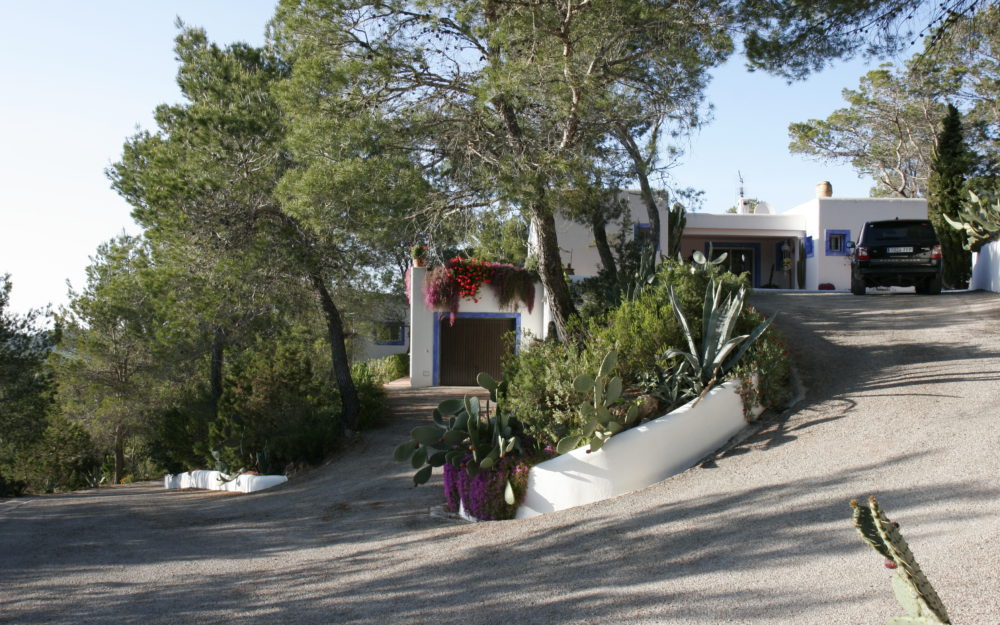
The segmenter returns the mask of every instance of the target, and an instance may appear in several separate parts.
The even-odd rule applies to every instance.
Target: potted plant
[[[428,246],[424,244],[417,244],[410,247],[410,252],[414,267],[425,267],[428,250]]]

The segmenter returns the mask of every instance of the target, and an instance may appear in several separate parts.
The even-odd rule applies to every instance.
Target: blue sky
[[[111,190],[103,170],[118,158],[124,140],[139,128],[152,128],[152,111],[159,103],[179,101],[173,45],[175,17],[206,29],[210,38],[222,44],[238,40],[260,44],[275,0],[101,0],[90,2],[59,0],[42,3],[20,2],[5,4],[5,34],[0,40],[0,81],[7,96],[0,103],[0,272],[13,274],[12,310],[18,312],[67,302],[67,279],[78,289],[84,285],[84,269],[99,244],[124,231],[136,233],[128,205]],[[831,180],[836,196],[866,196],[871,182],[859,179],[850,168],[834,168],[787,154],[787,127],[790,122],[825,116],[842,105],[840,89],[855,86],[866,68],[861,62],[843,64],[804,83],[787,86],[784,81],[761,74],[746,74],[738,59],[719,70],[707,96],[716,106],[715,121],[690,139],[684,163],[671,172],[677,183],[706,191],[705,211],[721,211],[735,202],[738,171],[742,172],[747,195],[768,201],[780,211],[811,198],[817,181]]]

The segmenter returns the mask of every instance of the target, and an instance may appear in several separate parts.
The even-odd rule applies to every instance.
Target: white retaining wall
[[[613,437],[597,452],[586,454],[588,447],[582,447],[537,465],[530,470],[526,497],[515,518],[525,518],[598,501],[646,487],[688,469],[711,452],[717,450],[747,425],[738,391],[740,382],[733,380],[715,388],[695,406],[691,402],[664,416],[623,432]]]
[[[218,471],[199,470],[175,475],[167,474],[164,479],[165,488],[170,489],[197,488],[202,489],[249,493],[269,488],[288,481],[288,477],[281,475],[258,475],[242,474],[231,480],[224,474]]]
[[[971,279],[969,287],[970,290],[987,290],[1000,293],[1000,241],[993,241],[983,246],[976,255]]]

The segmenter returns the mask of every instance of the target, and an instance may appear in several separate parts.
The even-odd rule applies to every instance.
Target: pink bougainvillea
[[[532,273],[509,264],[490,262],[475,258],[466,259],[455,256],[442,266],[436,266],[428,271],[424,287],[425,303],[430,309],[449,312],[452,325],[458,312],[461,299],[478,303],[482,286],[487,285],[492,288],[501,307],[506,309],[515,308],[518,302],[525,304],[529,314],[532,310],[535,298],[535,278]]]

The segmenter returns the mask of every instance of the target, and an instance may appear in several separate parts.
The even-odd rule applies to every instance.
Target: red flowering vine
[[[478,303],[478,293],[482,284],[489,284],[493,271],[492,263],[478,258],[463,259],[459,257],[454,257],[446,263],[450,276],[458,284],[460,296]]]
[[[502,308],[515,306],[516,301],[523,303],[530,313],[533,307],[535,297],[534,276],[524,269],[507,264],[490,262],[482,259],[453,257],[442,266],[434,267],[428,272],[424,288],[425,302],[429,308],[437,310],[447,310],[450,314],[452,324],[456,316],[461,298],[478,303],[481,297],[481,289],[484,284],[492,286]]]

